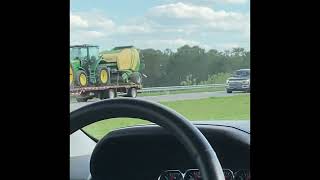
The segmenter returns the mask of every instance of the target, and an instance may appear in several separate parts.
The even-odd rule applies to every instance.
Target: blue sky
[[[185,44],[196,45],[206,49],[216,49],[220,50],[229,49],[233,47],[242,47],[248,50],[250,47],[250,0],[137,0],[133,1],[115,0],[70,0],[70,44],[76,44],[89,43],[98,45],[103,49],[110,49],[116,46],[133,45],[139,48],[151,48],[163,50],[168,47],[173,50]]]

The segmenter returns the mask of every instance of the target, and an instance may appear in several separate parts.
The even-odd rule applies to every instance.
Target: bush
[[[180,85],[185,86],[192,85],[196,85],[197,79],[195,78],[193,78],[192,74],[191,74],[187,76],[185,81],[180,82]]]
[[[207,81],[201,81],[200,84],[224,84],[228,78],[233,74],[229,73],[219,73],[217,74],[210,75],[209,74],[208,79]]]

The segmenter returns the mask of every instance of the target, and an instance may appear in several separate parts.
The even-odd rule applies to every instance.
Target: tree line
[[[194,46],[184,45],[174,52],[168,48],[163,51],[152,49],[144,49],[140,50],[141,58],[145,65],[145,69],[141,72],[147,76],[147,77],[143,79],[143,83],[144,87],[169,86],[183,85],[200,84],[204,84],[207,82],[212,82],[212,78],[215,77],[219,78],[220,75],[224,77],[229,74],[238,69],[245,68],[250,68],[250,51],[247,51],[243,48],[235,48],[228,50],[220,51],[213,49],[206,51],[198,46]]]

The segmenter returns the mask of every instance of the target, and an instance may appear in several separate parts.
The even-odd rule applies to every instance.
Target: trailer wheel
[[[107,94],[106,91],[102,91],[98,92],[98,97],[101,101],[102,100],[107,98]]]
[[[133,97],[133,98],[137,97],[137,89],[135,88],[130,88],[128,91],[127,96],[129,97]]]
[[[77,97],[76,100],[78,102],[87,102],[88,98],[84,97]]]
[[[116,97],[116,91],[113,89],[108,89],[106,94],[108,99],[112,99]]]
[[[90,93],[86,92],[84,93],[83,93],[77,96],[76,97],[77,102],[87,102],[88,100],[93,98],[94,97],[90,96]]]

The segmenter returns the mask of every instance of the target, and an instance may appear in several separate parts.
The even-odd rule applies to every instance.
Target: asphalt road
[[[236,95],[245,94],[247,93],[235,93],[229,94],[224,91],[218,91],[216,92],[199,92],[195,93],[175,94],[168,95],[150,96],[138,97],[136,98],[143,99],[158,102],[163,101],[161,102],[169,101],[188,100],[197,99],[201,99],[211,97],[218,97],[231,96]],[[89,102],[74,102],[70,103],[70,111],[72,111],[77,109],[81,107],[95,102],[100,101],[100,99],[95,99],[97,98],[89,100],[87,101]]]

